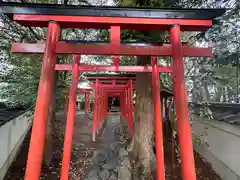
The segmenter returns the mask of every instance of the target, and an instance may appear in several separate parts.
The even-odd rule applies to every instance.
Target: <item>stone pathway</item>
[[[86,115],[82,112],[77,112],[76,121],[75,120],[71,158],[71,164],[69,172],[69,180],[77,180],[81,179],[86,180],[129,180],[125,177],[130,175],[128,169],[130,165],[127,152],[124,148],[125,142],[123,138],[123,131],[120,125],[120,117],[119,113],[110,113],[107,119],[105,128],[103,130],[96,139],[96,143],[92,141],[92,118],[88,115]],[[66,118],[62,112],[58,112],[56,118],[53,139],[53,163],[49,166],[43,166],[40,180],[60,180],[60,175],[63,147],[63,143],[66,123]],[[30,135],[29,133],[19,154],[9,170],[4,180],[23,180],[24,176]]]
[[[90,160],[90,164],[87,169],[86,176],[82,179],[87,180],[121,180],[119,179],[125,180],[130,179],[125,176],[130,176],[128,169],[130,167],[130,163],[128,159],[128,152],[124,148],[125,142],[122,135],[122,129],[120,125],[120,116],[116,113],[112,113],[112,115],[109,115],[107,121],[106,126],[101,136],[98,140],[99,144],[95,151],[94,151],[92,159]]]

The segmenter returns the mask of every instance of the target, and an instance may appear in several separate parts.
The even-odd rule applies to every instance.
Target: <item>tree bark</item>
[[[151,180],[152,163],[151,163],[155,156],[153,152],[153,135],[154,131],[153,120],[153,113],[152,90],[152,82],[151,73],[137,73],[136,78],[136,106],[135,119],[134,123],[135,127],[134,135],[130,145],[129,150],[133,157],[134,164],[133,175],[133,179],[138,180],[136,179],[145,180]],[[147,56],[142,57],[138,57],[138,65],[144,65],[151,64],[151,58]]]
[[[49,109],[49,114],[47,124],[47,128],[45,138],[45,145],[44,154],[43,163],[47,166],[48,166],[52,163],[53,149],[53,134],[54,124],[56,117],[56,93],[58,77],[58,73],[56,70],[55,75],[55,80],[54,85],[52,89],[52,94],[51,101]]]
[[[220,102],[221,101],[222,93],[223,89],[222,91],[222,87],[218,87],[216,93],[215,103],[216,102]]]
[[[210,101],[210,94],[208,89],[208,85],[205,81],[204,85],[205,97],[207,99],[203,99],[206,101]]]

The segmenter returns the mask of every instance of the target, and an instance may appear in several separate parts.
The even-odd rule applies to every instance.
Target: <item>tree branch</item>
[[[34,30],[30,27],[28,28],[29,30],[39,42],[40,41],[43,39],[39,37]]]

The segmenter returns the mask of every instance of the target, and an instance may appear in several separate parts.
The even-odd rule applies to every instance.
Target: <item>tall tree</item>
[[[133,178],[137,179],[146,180],[151,179],[152,167],[154,160],[155,156],[153,152],[153,147],[154,125],[153,109],[152,90],[152,73],[137,73],[136,78],[136,108],[134,124],[135,126],[134,135],[129,149],[132,153],[134,162]],[[141,39],[139,40],[152,41],[164,41],[166,38],[166,34],[163,32],[136,32],[131,34],[131,38],[136,40]],[[165,3],[161,1],[139,1],[141,0],[135,2],[131,1],[131,3],[136,3],[135,6],[139,6],[162,7],[170,5]],[[137,57],[137,65],[151,65],[151,56],[144,56],[142,57]],[[120,3],[125,3],[124,1]]]

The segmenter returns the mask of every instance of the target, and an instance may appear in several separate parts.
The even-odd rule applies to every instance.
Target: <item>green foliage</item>
[[[190,66],[186,65],[188,70],[185,75],[190,85],[190,92],[192,96],[192,101],[211,101],[220,102],[218,101],[236,102],[236,94],[238,90],[238,84],[239,78],[238,73],[240,53],[240,40],[240,24],[238,23],[240,19],[239,7],[233,5],[237,4],[232,4],[233,9],[229,10],[225,15],[217,19],[217,23],[198,40],[199,43],[205,43],[212,44],[213,48],[213,58],[188,59]],[[195,61],[194,63],[190,63],[189,61]]]
[[[183,41],[187,41],[194,45],[196,43],[202,45],[211,44],[214,49],[214,55],[212,59],[208,58],[186,58],[185,62],[185,74],[189,95],[193,101],[232,101],[236,100],[237,82],[240,78],[235,76],[237,76],[237,68],[239,68],[239,58],[240,26],[239,22],[240,18],[239,8],[236,0],[220,1],[210,1],[196,0],[192,1],[186,0],[170,0],[166,1],[146,0],[122,0],[114,1],[116,5],[125,6],[144,6],[156,8],[165,7],[231,7],[224,16],[217,19],[213,27],[208,31],[200,34],[184,32],[182,38]],[[1,15],[0,20],[0,81],[0,99],[7,100],[10,105],[33,102],[36,98],[42,56],[34,56],[24,55],[12,56],[9,51],[10,46],[10,42],[14,41],[19,42],[34,42],[43,41],[47,29],[41,28],[25,28],[9,20],[8,18]],[[62,39],[67,40],[109,40],[109,32],[106,30],[99,31],[91,29],[84,30],[78,29],[64,29],[62,32]],[[134,42],[138,41],[157,42],[166,40],[168,35],[166,32],[145,32],[125,30],[121,32],[121,41],[130,41]],[[59,78],[57,96],[60,103],[64,102],[64,97],[67,92],[66,87],[70,85],[71,81],[71,73],[59,72]],[[83,57],[82,61],[89,63],[93,63],[97,62],[106,64],[110,64],[111,58],[104,56]],[[168,73],[161,73],[161,85],[172,90],[172,76]],[[136,57],[120,57],[121,65],[132,65],[136,63]],[[18,0],[22,2],[55,3],[64,3],[60,0],[43,0],[39,1],[31,0]],[[59,56],[60,63],[72,63],[72,56]],[[68,4],[93,4],[95,3],[84,1],[78,1],[70,0]],[[170,58],[165,58],[160,60],[165,64],[172,64]]]
[[[0,16],[0,39],[1,43],[0,48],[0,100],[5,101],[7,105],[11,106],[15,106],[27,104],[34,102],[36,98],[36,93],[38,85],[39,73],[41,61],[39,56],[14,55],[16,56],[11,55],[10,50],[10,43],[13,41],[22,42],[26,41],[31,42],[36,42],[37,38],[41,38],[41,31],[39,31],[39,35],[29,29],[22,27],[15,23],[11,22],[8,18],[4,16]]]
[[[6,99],[7,104],[13,106],[15,105],[32,103],[34,102],[36,98],[36,94],[38,86],[39,73],[40,71],[41,61],[39,57],[35,56],[25,56],[19,55],[21,56],[10,56],[8,60],[11,64],[11,68],[8,73],[2,76],[2,78],[6,84],[1,88],[0,94],[0,98],[2,99]]]

